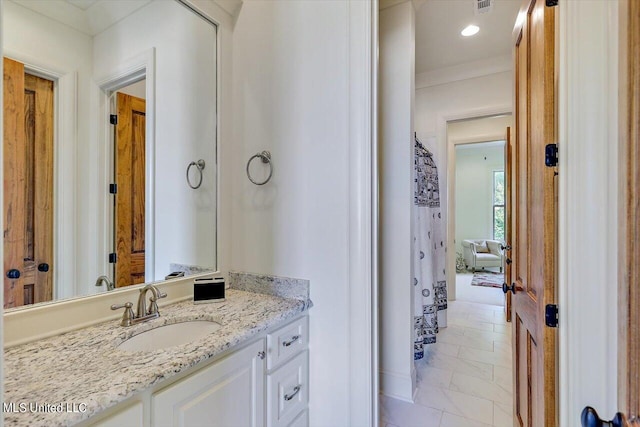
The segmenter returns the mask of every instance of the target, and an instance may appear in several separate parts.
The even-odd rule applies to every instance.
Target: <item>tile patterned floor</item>
[[[490,288],[486,287],[472,286],[471,282],[473,278],[473,274],[469,272],[456,274],[456,300],[496,305],[504,305],[504,295],[501,288]]]
[[[505,323],[503,307],[462,301],[451,301],[448,307],[448,327],[441,330],[436,344],[425,347],[425,358],[416,363],[418,389],[413,404],[384,396],[380,396],[380,427],[512,427],[512,366],[510,324]]]

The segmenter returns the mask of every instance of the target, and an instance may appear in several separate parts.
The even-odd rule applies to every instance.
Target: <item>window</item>
[[[498,171],[493,171],[493,238],[496,240],[504,240],[505,236],[505,197],[504,174],[503,169]]]

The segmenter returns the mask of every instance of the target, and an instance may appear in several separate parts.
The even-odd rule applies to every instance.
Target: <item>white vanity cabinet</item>
[[[129,425],[132,426],[137,425],[139,426],[144,425],[144,410],[142,402],[135,402],[135,403],[123,409],[121,409],[113,413],[99,421],[90,425],[93,427],[120,427]]]
[[[308,345],[308,317],[305,316],[267,335],[267,407],[267,427],[300,427],[308,425],[308,417],[306,413],[309,387],[308,378],[309,353],[307,349]]]
[[[128,426],[161,427],[308,427],[308,407],[309,385],[308,316],[304,315],[270,333],[262,334],[248,344],[199,369],[194,367],[191,374],[168,384],[160,384],[93,417],[81,424],[95,427]]]
[[[260,427],[264,425],[264,350],[265,343],[262,339],[231,355],[152,395],[152,425],[159,427],[169,426],[176,427],[204,426],[217,427],[237,426]]]

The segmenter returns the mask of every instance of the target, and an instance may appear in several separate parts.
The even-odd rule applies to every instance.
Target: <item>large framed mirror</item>
[[[86,295],[216,269],[217,249],[217,26],[179,0],[2,0],[3,4],[4,184],[4,309],[9,309]]]

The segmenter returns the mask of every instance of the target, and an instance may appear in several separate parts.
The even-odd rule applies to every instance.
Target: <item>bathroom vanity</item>
[[[60,426],[69,425],[102,426],[307,426],[309,339],[307,310],[312,306],[308,299],[292,298],[228,288],[225,302],[197,305],[188,300],[161,307],[160,317],[128,327],[121,327],[119,319],[5,349],[5,403],[15,403],[15,411],[5,412],[5,426],[33,425]],[[133,337],[137,338],[152,330],[155,335],[164,328],[187,322],[219,324],[218,329],[186,343],[153,350],[132,348],[122,344]],[[20,404],[33,402],[52,405],[65,404],[63,412],[42,410],[34,413],[21,413]]]
[[[188,370],[175,381],[168,381],[145,391],[139,396],[126,400],[112,409],[103,412],[82,424],[103,427],[117,427],[125,425],[180,426],[294,426],[299,427],[308,425],[308,352],[307,347],[308,319],[305,315],[284,326],[236,349],[231,349],[226,355],[214,358],[212,362],[199,364]]]

